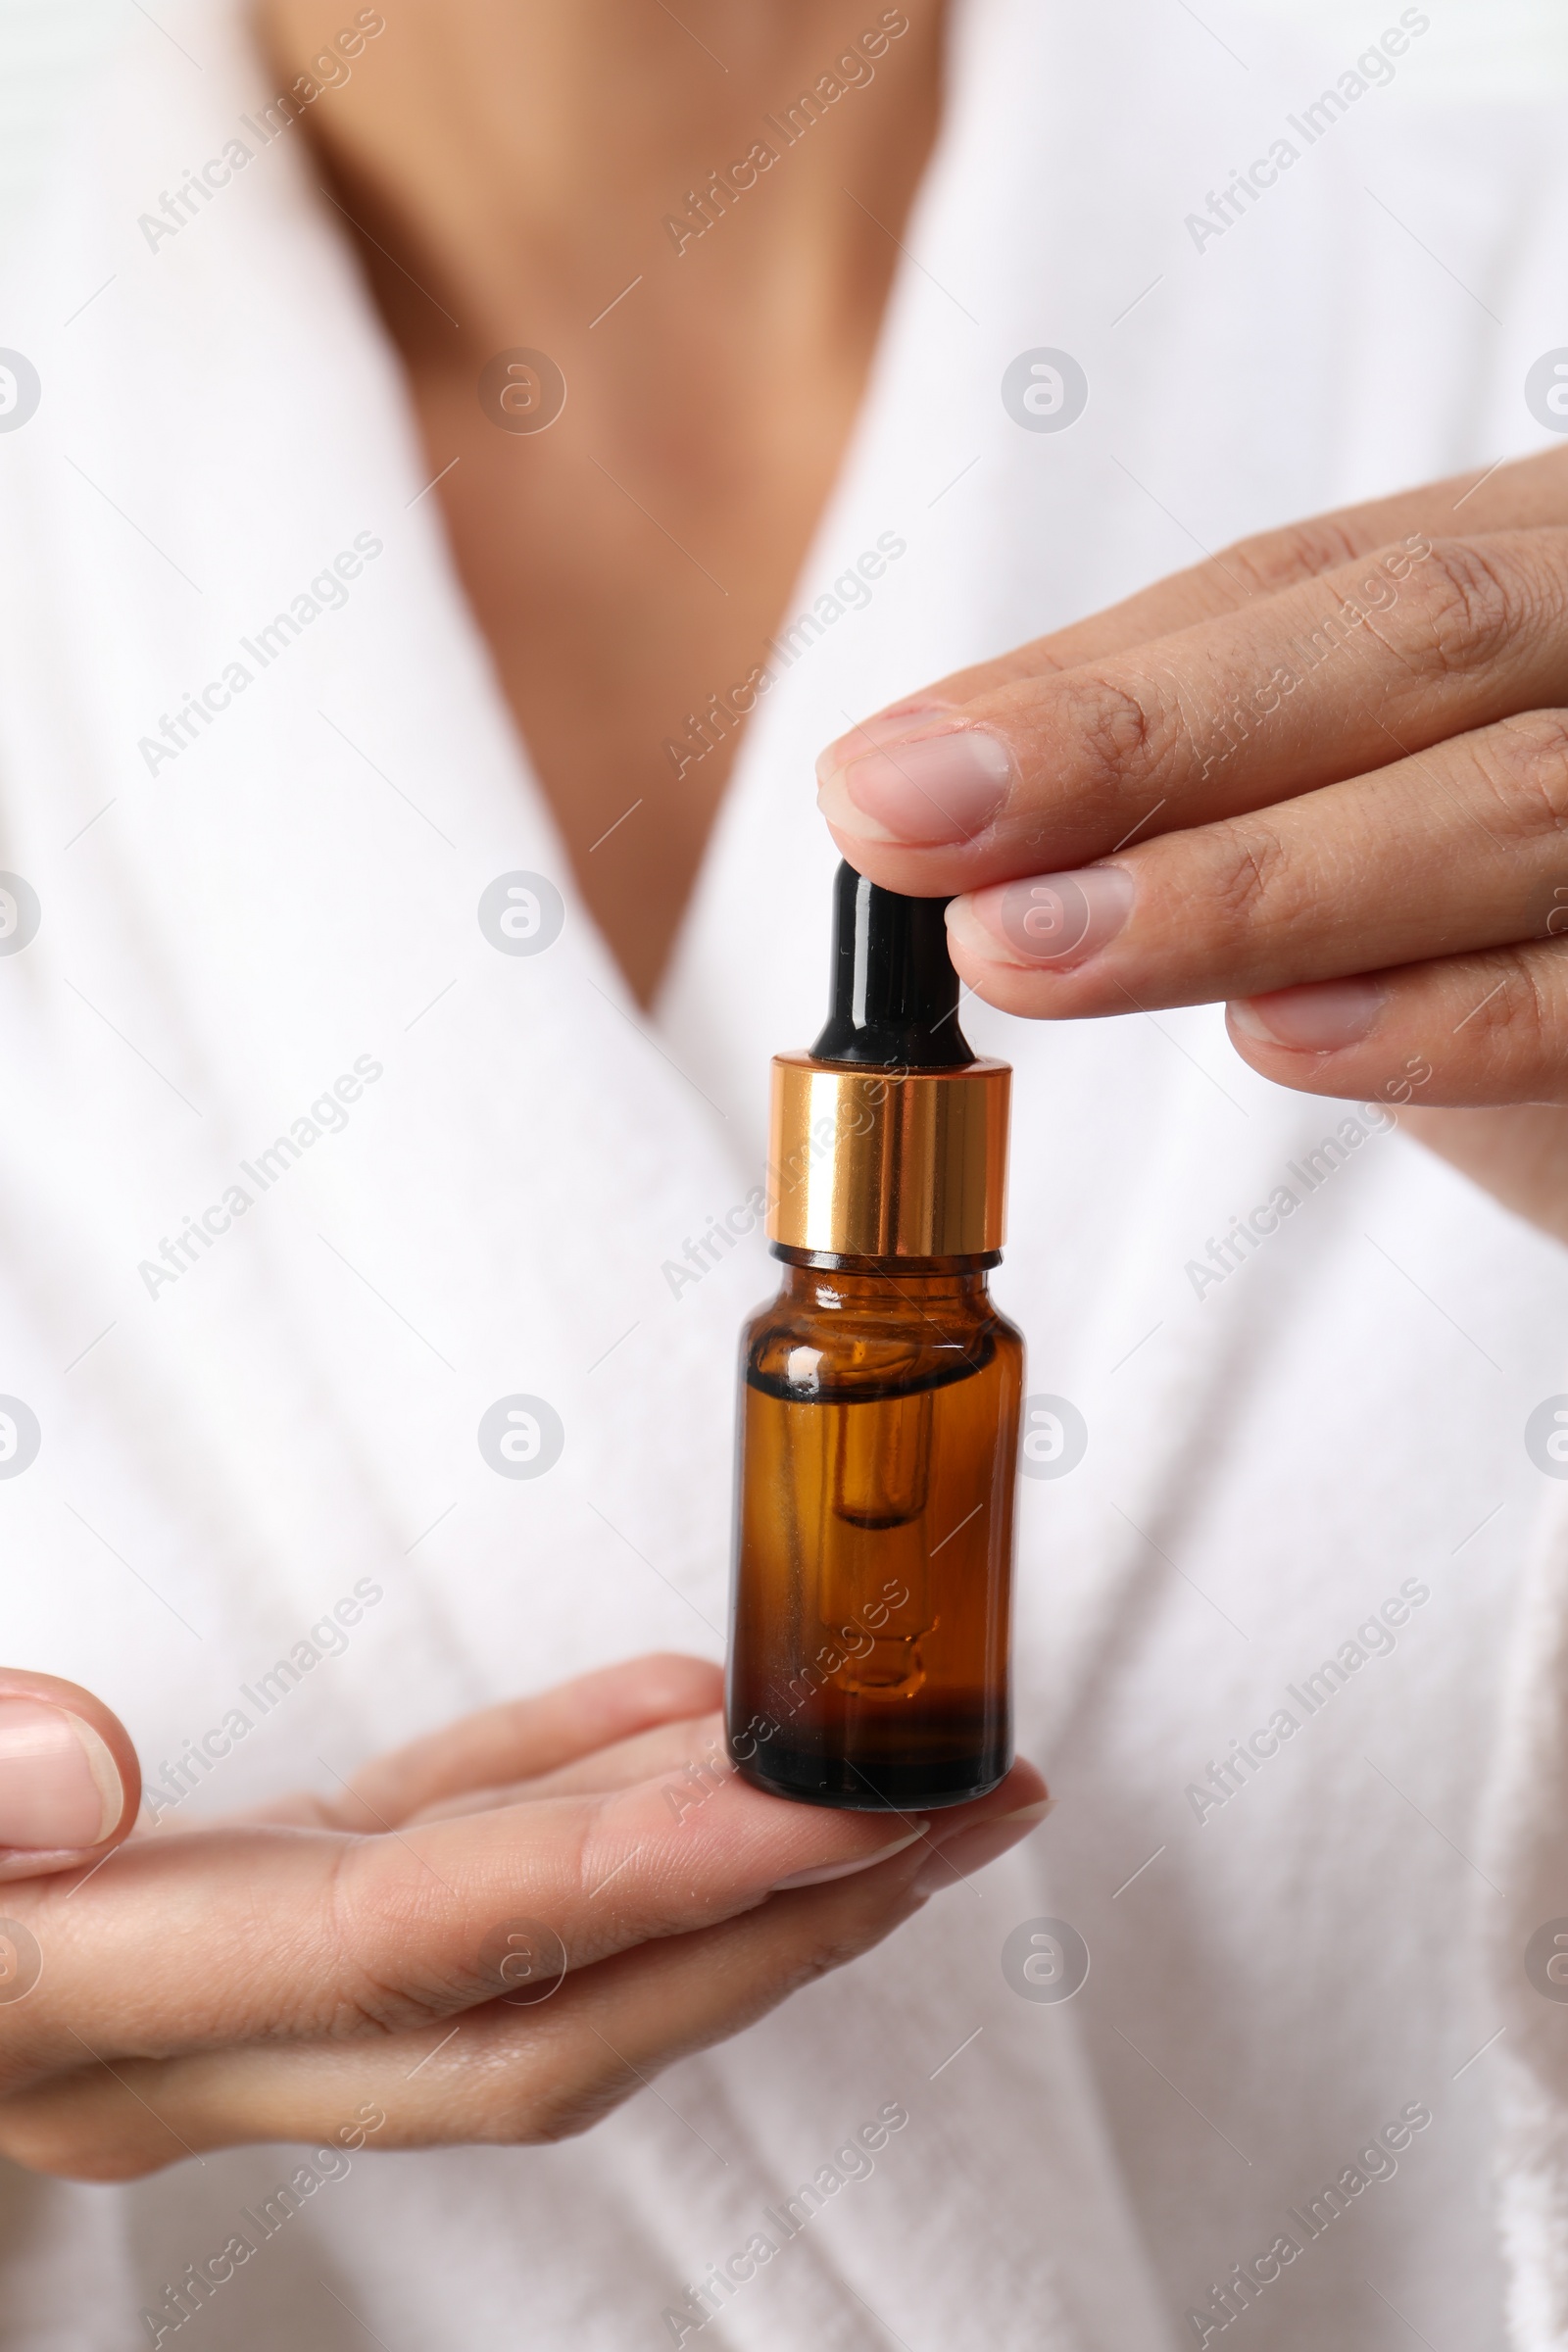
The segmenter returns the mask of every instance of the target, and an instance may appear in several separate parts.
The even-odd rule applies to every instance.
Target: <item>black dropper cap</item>
[[[947,950],[946,899],[905,897],[874,885],[843,861],[836,876],[832,995],[829,1018],[811,1051],[816,1060],[914,1069],[939,1069],[970,1065],[977,1059],[958,1026],[959,984]]]

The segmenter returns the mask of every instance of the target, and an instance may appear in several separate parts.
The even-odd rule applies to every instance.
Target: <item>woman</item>
[[[1496,1867],[1474,1858],[1537,1466],[1518,1435],[1559,1381],[1560,1254],[1407,1140],[1395,1115],[1544,1225],[1561,1227],[1555,873],[1566,481],[1556,455],[1487,470],[1543,438],[1518,382],[1555,344],[1556,118],[1507,79],[1450,165],[1417,76],[1434,25],[1415,9],[1346,54],[1143,10],[1105,30],[1055,10],[504,10],[170,19],[136,49],[63,188],[12,314],[44,394],[4,450],[17,594],[6,738],[11,1350],[11,1732],[7,2315],[17,2340],[459,2341],[522,2316],[542,2341],[1207,2343],[1248,2317],[1277,2344],[1418,2333],[1554,2342],[1551,2000],[1500,2017],[1470,1920],[1517,1953],[1552,1809],[1497,1797]],[[1034,1772],[912,1838],[747,1796],[713,1745],[733,1328],[765,1277],[753,1228],[764,1055],[815,1028],[833,851],[799,783],[827,737],[821,802],[838,846],[878,881],[944,896],[974,1030],[1019,1065],[1008,1302],[1031,1343],[1031,1389],[1086,1436],[1022,1488],[1019,1713],[1062,1798],[1051,1837],[974,1882],[1041,1814]],[[1065,1920],[1091,1962],[1070,2002],[1035,1999],[1014,1940]],[[755,2024],[795,1984],[870,1946],[940,1885],[952,1894],[859,1966]],[[1482,2188],[1498,2128],[1511,2287]],[[491,1434],[523,1409],[543,1439],[520,1462]],[[1336,508],[1146,586],[1227,538]]]

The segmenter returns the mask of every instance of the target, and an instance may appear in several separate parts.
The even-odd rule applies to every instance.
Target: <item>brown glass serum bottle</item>
[[[748,1323],[743,1344],[727,1721],[731,1752],[742,1775],[778,1795],[848,1808],[914,1810],[963,1801],[995,1787],[1012,1761],[1008,1649],[1015,1456],[1022,1380],[1022,1341],[987,1295],[1003,1237],[1010,1068],[973,1055],[957,1024],[958,985],[946,949],[945,901],[900,898],[841,865],[836,887],[833,1010],[812,1051],[774,1058],[767,1234],[785,1271],[778,1297]]]

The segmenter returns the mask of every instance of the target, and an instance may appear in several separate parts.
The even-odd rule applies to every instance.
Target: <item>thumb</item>
[[[0,1668],[0,1882],[55,1873],[99,1859],[130,1833],[140,1804],[141,1779],[134,1747],[122,1724],[96,1696],[73,1683],[20,1669]]]

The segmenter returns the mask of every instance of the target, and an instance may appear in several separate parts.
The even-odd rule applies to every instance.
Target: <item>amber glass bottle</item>
[[[875,888],[845,865],[837,883],[834,1012],[811,1054],[775,1060],[768,1227],[784,1284],[744,1333],[728,1700],[730,1746],[741,1772],[775,1794],[856,1808],[911,1810],[959,1802],[994,1787],[1011,1762],[1008,1650],[1013,1476],[1022,1377],[1022,1342],[987,1296],[1002,1237],[1009,1070],[974,1057],[956,1023],[957,984],[946,949],[943,902],[906,900]]]

